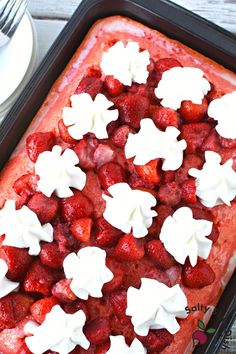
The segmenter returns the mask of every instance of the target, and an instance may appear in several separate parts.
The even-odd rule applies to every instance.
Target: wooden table
[[[39,61],[43,58],[49,48],[68,20],[78,5],[80,4],[81,0],[29,0],[29,9],[34,19],[38,35],[39,49]],[[236,0],[171,0],[174,2],[194,12],[211,21],[236,34]],[[236,322],[235,324],[233,333],[233,337],[236,338]],[[233,351],[233,345],[232,343],[230,353],[236,353],[236,345],[235,347],[235,351]],[[223,354],[229,351],[222,351]]]

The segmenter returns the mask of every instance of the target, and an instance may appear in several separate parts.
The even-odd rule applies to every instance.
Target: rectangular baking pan
[[[223,29],[207,21],[179,6],[171,2],[162,0],[84,0],[78,8],[53,45],[28,84],[7,116],[0,127],[0,169],[4,166],[23,134],[45,99],[52,85],[65,67],[93,23],[98,19],[113,15],[125,15],[160,31],[170,37],[176,39],[234,71],[236,70],[236,37]],[[223,294],[217,307],[217,314],[212,316],[209,326],[216,329],[215,335],[210,338],[205,346],[197,347],[194,354],[217,353],[220,348],[225,335],[232,324],[236,314],[236,296],[235,292],[236,274],[234,274]]]

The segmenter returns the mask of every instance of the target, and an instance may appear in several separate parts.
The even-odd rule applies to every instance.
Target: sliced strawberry
[[[103,86],[103,82],[99,77],[91,76],[90,75],[88,76],[83,77],[78,86],[75,92],[75,94],[88,93],[94,100],[98,93],[101,93]]]
[[[127,324],[122,324],[115,314],[110,320],[111,327],[111,331],[112,335],[123,335],[127,344],[130,345],[136,336],[133,325],[132,324],[130,320]]]
[[[76,140],[69,134],[68,127],[64,124],[63,119],[60,119],[58,122],[58,126],[59,134],[62,140],[67,143],[70,144],[76,144],[77,142],[77,140]]]
[[[172,255],[167,252],[164,246],[161,241],[157,240],[151,240],[153,241],[149,241],[146,245],[146,248],[147,256],[153,261],[156,266],[158,266],[163,269],[168,269],[175,265],[175,261]]]
[[[112,76],[106,76],[105,79],[104,83],[106,88],[108,92],[111,97],[115,97],[121,94],[124,90],[124,86],[120,81],[116,79]]]
[[[133,133],[135,131],[132,129],[127,125],[121,125],[123,126],[118,127],[113,133],[111,137],[111,141],[117,146],[123,149],[126,144],[128,137],[129,133]]]
[[[86,317],[86,319],[89,319],[89,316],[87,308],[85,304],[79,299],[76,300],[72,302],[66,302],[61,304],[62,307],[65,312],[69,314],[73,314],[78,311],[81,310],[85,313]]]
[[[0,299],[0,331],[1,331],[7,328],[11,328],[16,326],[18,322],[25,318],[29,313],[30,306],[31,306],[33,302],[32,298],[26,295],[18,293],[11,293]]]
[[[32,304],[30,308],[30,311],[35,321],[36,321],[41,324],[42,323],[44,322],[47,312],[48,314],[54,306],[60,303],[58,301],[55,297],[51,296],[53,297],[49,297],[41,299]]]
[[[55,136],[53,132],[37,132],[28,136],[27,140],[26,141],[26,150],[31,161],[36,162],[40,153],[41,153],[48,150],[50,151],[55,144]]]
[[[95,221],[94,228],[94,233],[96,241],[99,246],[106,247],[110,247],[115,245],[120,237],[122,233],[121,231],[115,228],[111,225],[102,217],[100,217]]]
[[[159,329],[161,330],[149,331],[148,335],[144,337],[138,336],[138,338],[143,344],[150,354],[160,353],[162,351],[168,346],[170,345],[174,338],[175,337],[171,334],[165,329]]]
[[[223,138],[223,137],[219,135],[219,140],[220,144],[223,148],[232,149],[230,148],[235,148],[236,146],[236,139],[229,139]]]
[[[66,198],[61,199],[61,214],[63,219],[67,222],[71,222],[82,217],[90,217],[93,213],[93,205],[91,201],[82,193],[78,191],[73,196]]]
[[[46,296],[49,296],[51,292],[51,289],[58,277],[57,273],[41,263],[40,260],[36,260],[32,264],[25,277],[24,282],[24,290],[27,292],[35,293],[39,293]]]
[[[215,274],[211,267],[203,260],[199,259],[196,266],[192,267],[188,260],[184,266],[182,276],[182,280],[185,286],[189,287],[190,288],[202,288],[209,285],[213,283],[215,279]]]
[[[117,99],[115,106],[119,111],[119,117],[124,124],[128,124],[131,127],[136,129],[140,127],[140,120],[148,116],[149,110],[149,100],[144,96],[136,94],[136,95],[125,94]]]
[[[83,195],[85,195],[93,204],[93,210],[95,218],[99,218],[103,213],[105,209],[106,204],[105,201],[102,196],[103,195],[103,191],[102,191],[98,176],[92,171],[88,171],[86,174],[86,184],[83,190]],[[84,215],[87,216],[91,216],[89,215]]]
[[[98,140],[94,137],[90,137],[86,138],[85,136],[74,148],[74,150],[77,155],[79,159],[79,166],[86,170],[93,169],[94,169],[96,165],[94,159],[94,155],[95,151],[98,146]]]
[[[52,290],[52,295],[62,302],[69,302],[74,301],[78,298],[77,297],[72,291],[70,288],[71,280],[67,279],[62,279],[57,282],[57,283],[53,285]]]
[[[13,187],[14,191],[20,196],[24,196],[25,195],[30,196],[37,192],[39,192],[38,187],[38,185],[39,177],[33,173],[29,173],[21,176],[14,182]]]
[[[114,160],[115,156],[114,151],[111,146],[110,146],[107,144],[99,144],[95,151],[94,156],[94,161],[97,168],[99,168],[104,164]]]
[[[208,107],[208,103],[206,98],[204,98],[201,104],[196,104],[191,101],[183,101],[180,108],[179,112],[182,118],[185,122],[191,123],[195,123],[201,121],[206,115]]]
[[[113,315],[113,311],[112,309],[109,301],[107,296],[105,295],[101,298],[97,298],[89,297],[87,301],[86,299],[86,306],[89,314],[89,318],[92,320],[101,317],[109,318]]]
[[[71,249],[72,250],[79,249],[79,241],[71,234],[69,225],[65,223],[59,223],[59,222],[54,225],[54,240],[58,243],[59,249],[60,252],[65,253],[69,250]]]
[[[153,190],[153,183],[148,183],[147,180],[145,180],[136,172],[136,168],[130,175],[128,179],[128,183],[132,189],[137,189],[146,188],[152,190]]]
[[[160,159],[154,159],[156,160],[152,160],[146,164],[141,166],[137,165],[136,164],[135,168],[140,177],[150,184],[157,184],[159,183],[161,178],[160,173],[159,169],[158,171],[158,166]]]
[[[90,241],[92,224],[93,224],[93,220],[90,218],[79,218],[81,219],[74,220],[71,225],[71,231],[78,241],[87,243],[88,242]]]
[[[126,180],[126,176],[125,172],[122,167],[118,164],[114,162],[108,162],[101,166],[99,170],[98,171],[98,175],[101,186],[105,189],[107,189],[114,184],[127,181]]]
[[[168,126],[173,126],[177,128],[178,128],[179,120],[178,115],[176,111],[170,108],[162,107],[157,107],[157,109],[153,112],[152,117],[152,118],[154,122],[157,127],[158,128],[164,131],[165,131]]]
[[[50,243],[42,243],[41,250],[39,256],[42,263],[43,264],[51,268],[58,269],[62,269],[64,258],[68,255],[69,251],[65,252],[61,252],[59,248],[59,246],[57,242],[52,242]]]
[[[196,189],[196,183],[195,179],[191,178],[189,178],[189,179],[183,182],[181,186],[182,196],[181,196],[183,201],[187,203],[193,204],[197,202]]]
[[[179,184],[183,183],[184,182],[189,179],[189,177],[188,173],[191,168],[201,169],[204,163],[204,161],[200,156],[192,154],[187,154],[184,159],[183,162],[182,166],[176,171],[175,172],[175,181]]]
[[[84,333],[87,338],[92,344],[97,345],[101,344],[108,341],[111,333],[110,324],[108,319],[106,318],[100,318],[102,317],[95,319],[87,323],[84,328]]]
[[[95,354],[106,354],[108,351],[110,347],[110,343],[108,342],[105,343],[100,345],[96,347]]]
[[[181,198],[181,190],[177,183],[175,182],[172,182],[168,183],[164,184],[166,185],[161,185],[158,191],[157,196],[157,197],[160,202],[169,206],[174,206],[178,204],[180,202]]]
[[[165,184],[171,182],[173,182],[175,179],[175,175],[176,171],[162,171],[162,183]]]
[[[109,282],[104,284],[103,288],[103,292],[106,293],[110,293],[115,290],[116,290],[121,287],[123,282],[124,276],[124,269],[121,263],[118,262],[113,259],[107,257],[106,262],[106,266],[110,269],[113,274],[113,279]]]
[[[210,134],[206,136],[201,145],[200,150],[203,154],[206,151],[210,150],[212,151],[219,152],[220,148],[220,145],[219,136],[215,130],[214,128],[210,133]]]
[[[181,67],[181,65],[179,61],[173,58],[162,58],[155,62],[155,68],[158,73],[161,74],[165,71],[166,71],[174,67]]]
[[[42,224],[45,224],[54,220],[57,214],[58,208],[59,207],[58,202],[55,198],[49,198],[44,195],[41,193],[37,193],[32,196],[27,205],[32,211],[36,213],[39,219]]]
[[[124,290],[119,290],[110,294],[109,299],[110,303],[114,313],[122,324],[124,324],[124,325],[130,322],[130,316],[129,318],[126,314],[127,304],[127,292]]]
[[[12,280],[19,280],[24,276],[28,269],[33,259],[33,257],[28,254],[28,250],[9,246],[1,246],[0,251],[0,258],[4,260],[7,263],[8,269],[7,277]]]
[[[145,253],[143,245],[141,240],[136,239],[132,234],[133,233],[130,233],[123,235],[120,239],[113,252],[113,257],[121,261],[133,261],[142,259]]]
[[[201,123],[195,123],[185,124],[182,126],[182,130],[181,137],[183,139],[187,142],[187,147],[185,151],[188,153],[191,153],[196,154],[197,151],[201,146],[204,140],[209,134],[213,127],[209,124],[204,122],[199,122]]]

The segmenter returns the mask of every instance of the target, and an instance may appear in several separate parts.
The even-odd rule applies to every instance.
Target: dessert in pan
[[[189,353],[193,351],[192,335],[200,319],[206,325],[219,298],[235,268],[236,228],[235,212],[236,178],[235,166],[236,146],[236,76],[218,64],[185,46],[133,20],[116,16],[97,21],[54,86],[0,176],[1,285],[0,290],[0,354],[80,353],[110,354],[123,353]],[[188,310],[199,304],[205,311],[192,312]]]

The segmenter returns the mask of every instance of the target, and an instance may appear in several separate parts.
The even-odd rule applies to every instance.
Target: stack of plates
[[[3,47],[0,47],[0,123],[13,104],[31,76],[36,66],[38,57],[37,38],[35,28],[30,14],[27,11],[13,37],[9,43]]]

